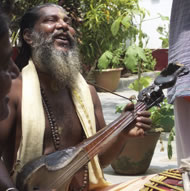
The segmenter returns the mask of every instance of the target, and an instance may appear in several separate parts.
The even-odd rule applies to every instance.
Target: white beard
[[[76,77],[78,72],[80,71],[80,65],[78,53],[78,50],[76,46],[71,47],[71,49],[66,53],[60,50],[55,49],[53,45],[52,40],[46,39],[41,35],[37,34],[38,35],[35,34],[33,48],[32,49],[32,58],[35,64],[39,71],[44,72],[50,75],[51,77],[55,82],[58,86],[59,88],[63,88],[67,86],[71,88]]]

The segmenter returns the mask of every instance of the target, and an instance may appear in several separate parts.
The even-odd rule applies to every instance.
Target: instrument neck
[[[134,110],[129,112],[129,111],[122,114],[115,120],[111,123],[99,131],[93,136],[83,142],[83,145],[85,150],[88,155],[89,160],[99,153],[106,144],[108,143],[123,130],[130,127],[128,126],[136,119],[138,110],[139,111],[142,111],[146,109],[146,105],[144,103],[140,102],[138,102],[135,106]]]
[[[136,119],[138,111],[142,111],[146,109],[146,105],[142,102],[138,102],[135,106],[134,110],[130,112],[126,112],[122,114],[115,120],[111,123],[99,131],[93,136],[85,140],[79,145],[77,147],[78,153],[74,160],[72,161],[72,165],[67,170],[66,176],[61,175],[53,184],[54,185],[55,184],[58,188],[58,185],[62,186],[63,182],[67,182],[78,170],[86,164],[95,156],[101,152],[104,146],[108,143],[124,129],[128,128],[131,123]]]

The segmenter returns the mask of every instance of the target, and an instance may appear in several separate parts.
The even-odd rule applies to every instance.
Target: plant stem
[[[140,88],[141,90],[140,85],[141,71],[142,62],[141,59],[138,63],[138,92],[140,92]]]

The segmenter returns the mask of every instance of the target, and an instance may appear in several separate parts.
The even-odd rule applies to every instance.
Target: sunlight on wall
[[[167,16],[170,17],[171,12],[172,0],[140,0],[140,6],[148,10],[150,14],[150,16],[146,16],[145,20],[142,25],[142,29],[149,37],[148,48],[161,48],[161,42],[159,39],[159,35],[156,30],[158,26],[162,25],[163,23],[163,21],[159,18],[157,18],[159,13],[160,14],[163,16]]]

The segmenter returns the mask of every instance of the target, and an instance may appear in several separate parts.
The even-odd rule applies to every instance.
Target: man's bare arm
[[[15,186],[12,181],[10,176],[10,172],[12,165],[10,161],[14,161],[14,158],[13,158],[16,145],[12,144],[14,143],[16,138],[16,134],[15,134],[19,119],[16,118],[20,115],[18,115],[18,112],[20,112],[20,100],[21,92],[20,81],[21,80],[17,79],[13,82],[9,95],[9,108],[10,112],[8,117],[4,120],[0,122],[0,154],[1,158],[0,163],[0,190],[5,190],[8,188],[16,187]]]
[[[6,167],[5,169],[5,167],[4,162],[3,164],[2,160],[0,160],[0,190],[6,190],[8,188],[14,188],[15,186],[10,178],[9,172],[8,174]]]
[[[150,113],[146,111],[143,111],[143,112],[139,114],[139,116],[135,122],[131,124],[129,130],[123,130],[118,136],[114,137],[112,141],[108,144],[106,146],[99,155],[100,162],[103,168],[104,167],[105,167],[111,163],[120,153],[124,146],[128,136],[142,136],[144,133],[145,129],[149,129],[150,128],[151,120],[149,119],[150,115]],[[97,131],[101,129],[106,126],[106,125],[103,114],[102,109],[101,103],[96,91],[94,87],[90,86],[90,89],[94,105],[95,112],[96,118],[96,125]],[[126,108],[129,109],[132,107],[130,106]]]

